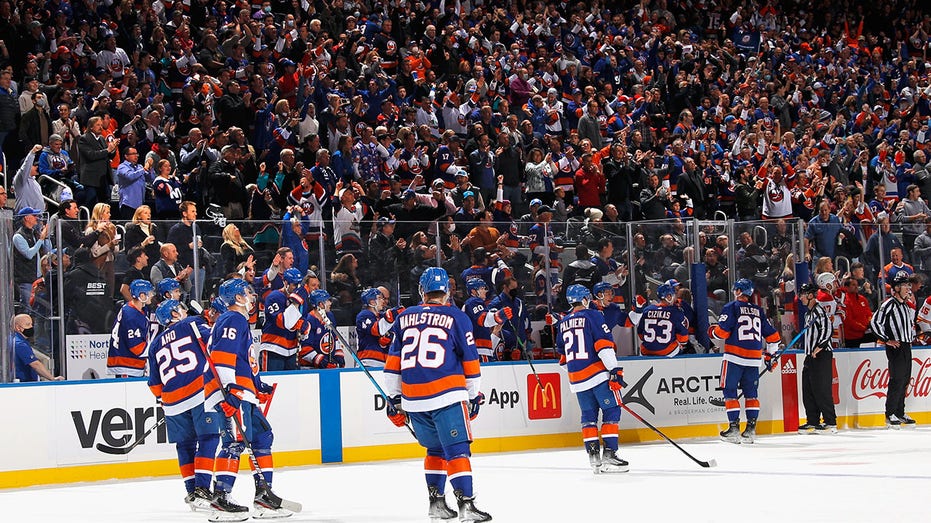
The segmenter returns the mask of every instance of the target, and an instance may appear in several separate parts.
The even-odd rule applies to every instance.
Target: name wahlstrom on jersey
[[[424,325],[435,326],[447,329],[451,329],[455,318],[448,315],[441,313],[424,312],[400,317],[401,329],[405,329],[409,327]]]

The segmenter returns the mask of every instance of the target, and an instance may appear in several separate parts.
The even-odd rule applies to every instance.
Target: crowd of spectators
[[[301,271],[320,270],[351,321],[361,287],[383,284],[400,300],[411,298],[420,271],[440,263],[457,275],[475,264],[502,269],[493,291],[519,284],[532,304],[544,305],[576,278],[612,281],[620,298],[649,293],[649,284],[672,278],[687,282],[689,262],[705,262],[710,299],[727,300],[729,240],[738,273],[756,278],[758,288],[786,297],[785,282],[792,278],[796,220],[805,221],[804,261],[847,259],[843,278],[862,261],[863,281],[879,288],[896,251],[919,272],[931,273],[929,125],[931,114],[931,15],[920,0],[795,2],[710,0],[617,2],[335,0],[319,1],[126,0],[111,2],[50,0],[44,3],[0,1],[0,141],[5,157],[5,182],[23,219],[16,282],[21,301],[35,308],[35,284],[61,263],[71,266],[68,292],[105,285],[90,301],[112,311],[123,273],[177,278],[194,298],[208,298],[214,282],[231,272],[247,269],[260,276],[287,256]],[[686,224],[690,218],[769,222],[731,232],[710,225],[694,235]],[[106,314],[92,314],[81,300],[75,329],[108,332]],[[61,254],[45,243],[58,230],[26,218],[48,212],[62,218]],[[598,269],[593,277],[581,262],[565,282],[573,247]]]

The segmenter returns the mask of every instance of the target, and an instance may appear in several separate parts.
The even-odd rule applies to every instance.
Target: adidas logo
[[[782,374],[796,374],[797,370],[795,365],[792,360],[787,360],[785,364],[782,367]]]

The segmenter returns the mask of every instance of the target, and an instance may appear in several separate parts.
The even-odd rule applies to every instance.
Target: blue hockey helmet
[[[487,289],[488,287],[487,283],[481,278],[472,278],[466,281],[466,286],[467,290],[469,293],[483,288]]]
[[[605,282],[599,282],[593,286],[592,291],[592,295],[596,296],[608,290],[613,290],[613,286]]]
[[[296,285],[301,283],[303,279],[303,275],[299,269],[293,267],[284,271],[283,276],[284,283]]]
[[[151,299],[151,297],[155,288],[148,280],[140,279],[136,279],[131,282],[129,286],[130,294],[134,299],[138,299],[142,293],[147,293]]]
[[[165,278],[159,281],[157,289],[160,296],[164,296],[172,291],[176,289],[181,289],[181,284],[177,279],[173,278]]]
[[[155,312],[156,318],[160,325],[166,326],[172,322],[173,318],[172,313],[177,312],[181,313],[183,311],[181,303],[177,300],[170,299],[164,301],[157,307]]]
[[[226,313],[228,309],[227,304],[220,298],[218,297],[213,299],[210,303],[210,307],[216,311],[220,314]]]
[[[310,297],[311,306],[316,307],[332,299],[332,297],[326,290],[318,289],[311,292]]]
[[[361,300],[364,306],[369,306],[371,302],[377,300],[382,294],[380,290],[376,288],[372,287],[365,290],[361,293]]]
[[[733,288],[734,292],[739,290],[742,294],[747,296],[751,295],[754,291],[754,285],[748,278],[742,278],[737,280],[734,284]]]
[[[251,285],[245,280],[237,278],[233,278],[226,281],[221,284],[218,291],[219,298],[228,306],[236,305],[236,296],[242,295],[247,296],[251,290]]]
[[[586,299],[591,299],[591,292],[585,286],[578,284],[573,284],[567,289],[566,294],[567,301],[571,304],[582,303]]]
[[[419,283],[422,294],[433,292],[440,292],[449,293],[449,278],[446,270],[438,267],[428,267],[423,273],[420,278]]]
[[[670,296],[675,296],[676,292],[676,288],[680,284],[675,280],[668,280],[657,287],[657,296],[661,299],[666,300]]]

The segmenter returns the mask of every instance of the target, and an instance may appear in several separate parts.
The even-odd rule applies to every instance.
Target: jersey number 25
[[[190,345],[192,341],[191,336],[186,336],[174,341],[158,350],[155,355],[162,384],[166,384],[178,374],[182,374],[193,370],[197,368],[197,361],[196,356],[192,350],[181,349],[182,347]]]

